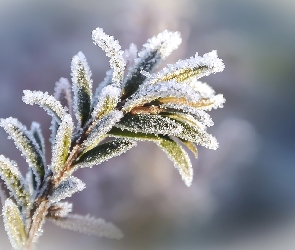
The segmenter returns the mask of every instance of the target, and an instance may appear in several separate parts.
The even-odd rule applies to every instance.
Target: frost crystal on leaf
[[[26,206],[30,204],[30,195],[26,183],[17,167],[16,163],[6,158],[2,155],[0,155],[0,176],[3,181],[4,181],[6,186],[9,190],[11,195],[12,195],[19,206]]]
[[[13,140],[16,146],[22,153],[24,155],[27,162],[33,171],[38,185],[39,185],[45,173],[44,169],[45,165],[45,156],[41,151],[38,144],[34,138],[29,131],[27,131],[26,127],[20,123],[17,119],[10,117],[11,118],[1,119],[0,124]]]
[[[57,220],[51,220],[53,223],[62,228],[80,232],[85,234],[96,235],[100,237],[104,237],[112,239],[119,239],[123,238],[123,234],[120,229],[119,229],[114,225],[112,223],[108,223],[103,220],[103,219],[91,217],[89,215],[83,216],[75,214],[73,215],[68,215],[66,218]]]
[[[40,106],[59,123],[61,122],[66,114],[66,110],[62,107],[61,103],[54,98],[54,97],[50,95],[49,96],[47,92],[44,93],[40,91],[36,91],[24,90],[24,95],[22,99],[26,104],[30,104],[31,105],[36,104]]]
[[[25,245],[27,237],[25,230],[24,222],[23,221],[19,210],[17,206],[11,199],[7,199],[3,207],[2,214],[3,212],[3,217],[5,229],[7,233],[11,244],[14,249],[18,250],[22,250]]]
[[[34,138],[39,146],[40,151],[43,153],[45,159],[45,146],[44,137],[43,137],[40,124],[36,122],[32,122],[30,130],[31,133]]]
[[[76,56],[73,57],[71,67],[71,72],[73,85],[72,86],[73,91],[74,95],[74,101],[73,106],[76,117],[81,127],[85,124],[89,115],[92,99],[92,81],[91,76],[92,74],[89,67],[85,57],[83,53],[79,52]]]
[[[71,176],[65,180],[61,182],[52,195],[49,200],[50,200],[51,203],[54,203],[59,202],[59,201],[68,197],[70,197],[75,193],[81,191],[86,187],[84,183],[79,179],[75,177]]]
[[[110,59],[110,66],[113,70],[112,81],[115,85],[117,87],[121,87],[122,81],[124,76],[124,72],[126,64],[124,59],[123,56],[123,52],[117,40],[115,40],[113,36],[106,35],[103,30],[104,29],[98,28],[92,32],[92,37],[94,44],[98,45],[106,54]]]
[[[52,151],[52,162],[51,167],[54,173],[59,173],[63,168],[68,155],[71,143],[72,134],[74,125],[72,119],[70,115],[66,115],[60,125],[58,129],[54,144]]]

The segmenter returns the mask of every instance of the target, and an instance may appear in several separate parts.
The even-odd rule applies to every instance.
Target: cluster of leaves
[[[105,34],[102,29],[98,28],[92,32],[93,43],[102,48],[110,59],[110,69],[93,94],[91,72],[85,57],[81,51],[73,57],[71,67],[72,87],[67,79],[61,78],[56,84],[54,96],[38,91],[24,90],[23,101],[27,104],[36,104],[43,108],[52,118],[51,130],[52,156],[50,165],[46,166],[44,141],[39,123],[33,122],[29,130],[15,118],[1,119],[0,124],[13,140],[29,165],[29,171],[24,179],[14,162],[4,156],[0,155],[0,175],[10,193],[11,197],[5,200],[3,208],[4,224],[12,245],[16,249],[29,249],[42,233],[42,225],[47,217],[61,227],[112,238],[122,238],[122,232],[113,225],[100,219],[71,214],[72,204],[62,200],[85,188],[85,184],[71,174],[79,168],[91,167],[125,152],[135,146],[138,141],[151,141],[156,143],[174,163],[186,185],[191,185],[193,172],[190,160],[183,146],[188,148],[197,156],[197,144],[214,150],[219,146],[215,138],[205,130],[214,124],[207,112],[214,108],[222,107],[224,100],[223,95],[215,95],[214,90],[205,83],[199,82],[198,78],[224,70],[224,65],[214,50],[201,57],[197,55],[186,60],[179,60],[176,64],[170,65],[154,74],[156,67],[182,42],[179,32],[165,31],[147,41],[138,53],[135,44],[131,44],[129,49],[123,52],[117,40]],[[74,125],[72,112],[77,120]]]

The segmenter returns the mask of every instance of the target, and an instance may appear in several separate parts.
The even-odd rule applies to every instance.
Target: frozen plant
[[[213,122],[206,111],[221,107],[225,100],[221,94],[216,95],[212,88],[197,79],[224,70],[223,61],[217,57],[216,50],[202,56],[196,55],[186,60],[180,60],[158,72],[154,72],[156,67],[182,42],[179,32],[165,31],[148,40],[140,52],[133,43],[127,51],[123,52],[117,40],[105,34],[102,29],[98,28],[92,32],[93,43],[102,48],[110,59],[110,69],[93,94],[91,72],[85,57],[81,51],[73,57],[71,65],[73,99],[69,81],[63,77],[56,83],[54,96],[38,91],[24,90],[23,101],[27,104],[36,104],[43,108],[52,118],[51,130],[52,156],[50,164],[46,163],[44,141],[39,123],[33,122],[29,130],[15,118],[1,119],[0,124],[9,135],[28,163],[29,169],[25,177],[20,173],[15,162],[1,155],[0,160],[0,175],[10,193],[9,199],[2,194],[4,226],[14,249],[30,249],[42,233],[42,229],[45,219],[50,219],[60,227],[105,237],[119,239],[124,235],[116,226],[101,219],[72,214],[72,204],[62,200],[85,188],[85,184],[72,174],[80,168],[91,167],[123,153],[136,146],[137,141],[151,141],[156,143],[171,159],[186,185],[190,187],[193,176],[193,169],[189,158],[183,147],[187,147],[197,156],[197,144],[212,149],[219,147],[216,139],[206,131],[207,127],[212,126]],[[74,126],[72,112],[77,121]]]

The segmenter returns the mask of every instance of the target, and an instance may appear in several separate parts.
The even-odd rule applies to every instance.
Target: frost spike
[[[162,139],[159,137],[153,134],[150,134],[138,132],[133,132],[126,130],[122,130],[118,128],[114,127],[108,134],[111,136],[118,138],[126,138],[134,140],[143,141],[152,141],[154,142]]]
[[[111,141],[110,141],[100,145],[87,152],[80,157],[78,159],[75,163],[74,167],[75,169],[87,167],[91,167],[95,165],[99,164],[112,158],[118,156],[127,151],[138,144],[135,141],[126,139],[116,139]]]
[[[9,190],[11,195],[13,195],[18,205],[21,206],[25,207],[30,204],[30,196],[28,188],[25,181],[20,172],[16,166],[16,164],[7,158],[2,155],[0,155],[0,176],[3,181],[4,181],[6,186]]]
[[[168,157],[174,164],[176,168],[179,172],[183,180],[187,186],[190,186],[193,178],[193,171],[191,163],[189,158],[187,154],[183,149],[181,146],[171,139],[169,137],[165,136],[166,137],[160,137],[163,139],[160,141],[156,142],[159,147],[166,153]]]
[[[49,220],[53,223],[58,226],[62,228],[71,230],[86,234],[92,235],[96,235],[100,237],[104,237],[112,239],[119,239],[123,238],[123,234],[120,229],[119,229],[114,225],[112,223],[108,223],[103,220],[103,219],[91,217],[88,215],[84,216],[75,214],[71,215],[71,214],[66,217],[67,218],[63,218],[56,220]]]
[[[179,32],[173,32],[166,30],[148,40],[146,44],[143,45],[143,49],[138,53],[138,58],[135,59],[135,64],[133,68],[129,72],[124,83],[123,98],[124,99],[128,97],[133,94],[144,81],[146,78],[146,76],[142,74],[142,71],[151,72],[155,69],[162,60],[166,59],[166,57],[170,55],[173,50],[177,49],[180,44],[182,40]]]
[[[22,98],[23,102],[31,105],[36,104],[40,106],[59,123],[63,120],[64,116],[67,114],[66,110],[62,107],[61,103],[54,98],[54,97],[50,95],[46,92],[25,90],[23,91],[24,95]]]
[[[173,120],[167,117],[163,117],[159,115],[146,115],[141,114],[137,115],[125,115],[117,125],[115,126],[123,130],[128,130],[136,133],[137,132],[152,134],[159,134],[178,135],[182,130],[182,125],[178,124]]]
[[[92,31],[92,37],[94,44],[99,46],[106,54],[106,56],[110,58],[110,66],[113,70],[112,79],[112,81],[115,86],[120,88],[122,84],[122,81],[124,76],[124,72],[126,65],[125,61],[123,57],[123,51],[122,51],[118,41],[114,39],[115,38],[104,33],[103,29],[99,28],[98,28]]]
[[[10,117],[8,118],[0,120],[0,126],[2,126],[6,132],[10,135],[18,149],[20,150],[28,163],[30,167],[33,171],[38,185],[40,184],[45,172],[45,159],[44,155],[41,151],[38,144],[34,138],[29,131],[27,131],[26,127],[22,124],[15,118]]]
[[[52,151],[52,162],[51,167],[54,173],[59,173],[63,168],[68,155],[71,144],[71,140],[73,131],[73,127],[74,127],[72,119],[70,115],[66,115],[60,125],[58,129]]]
[[[21,214],[17,206],[11,199],[7,199],[3,207],[3,214],[4,226],[9,238],[11,244],[13,248],[18,250],[22,250],[25,245],[27,238],[27,236],[25,230],[24,222],[23,222]]]
[[[59,185],[55,190],[49,199],[51,203],[54,203],[59,202],[59,201],[68,197],[70,197],[75,193],[83,190],[86,186],[81,180],[75,177],[71,176],[66,179],[67,180],[62,181]]]
[[[73,107],[75,115],[78,121],[78,127],[82,127],[85,123],[89,117],[91,104],[92,100],[92,81],[91,76],[92,74],[89,67],[85,57],[83,53],[79,52],[78,54],[73,57],[71,65],[71,72],[73,85],[72,86],[73,91],[74,95],[74,100]]]

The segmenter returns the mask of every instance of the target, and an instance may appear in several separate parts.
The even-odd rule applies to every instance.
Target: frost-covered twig
[[[0,154],[0,175],[11,195],[10,199],[3,197],[3,215],[5,228],[14,249],[29,250],[42,233],[42,228],[46,218],[50,219],[60,227],[111,238],[120,239],[123,235],[119,229],[112,224],[89,216],[71,215],[72,204],[62,200],[85,188],[85,183],[72,175],[77,169],[93,166],[120,155],[137,145],[137,141],[152,141],[162,149],[172,161],[187,186],[191,185],[193,177],[193,168],[185,148],[190,149],[197,158],[197,144],[215,150],[218,146],[217,139],[207,132],[207,127],[212,126],[213,122],[207,111],[221,107],[225,101],[222,95],[216,95],[213,89],[197,79],[210,74],[222,71],[224,67],[222,60],[218,58],[215,51],[206,54],[202,57],[197,54],[189,59],[179,61],[175,64],[169,65],[158,73],[154,72],[159,63],[178,47],[181,41],[180,32],[165,31],[147,41],[138,54],[134,44],[124,55],[118,42],[114,37],[106,35],[102,29],[98,28],[91,33],[94,43],[102,48],[110,59],[110,69],[106,77],[93,94],[92,88],[93,82],[92,75],[84,54],[80,52],[73,57],[71,67],[73,98],[69,81],[62,77],[56,84],[54,96],[38,91],[24,90],[23,101],[28,104],[36,104],[43,108],[52,118],[51,130],[52,156],[50,165],[46,166],[44,140],[40,125],[33,121],[30,131],[15,118],[0,119],[0,124],[13,140],[30,166],[25,179],[14,162]],[[78,122],[75,126],[72,114]]]

